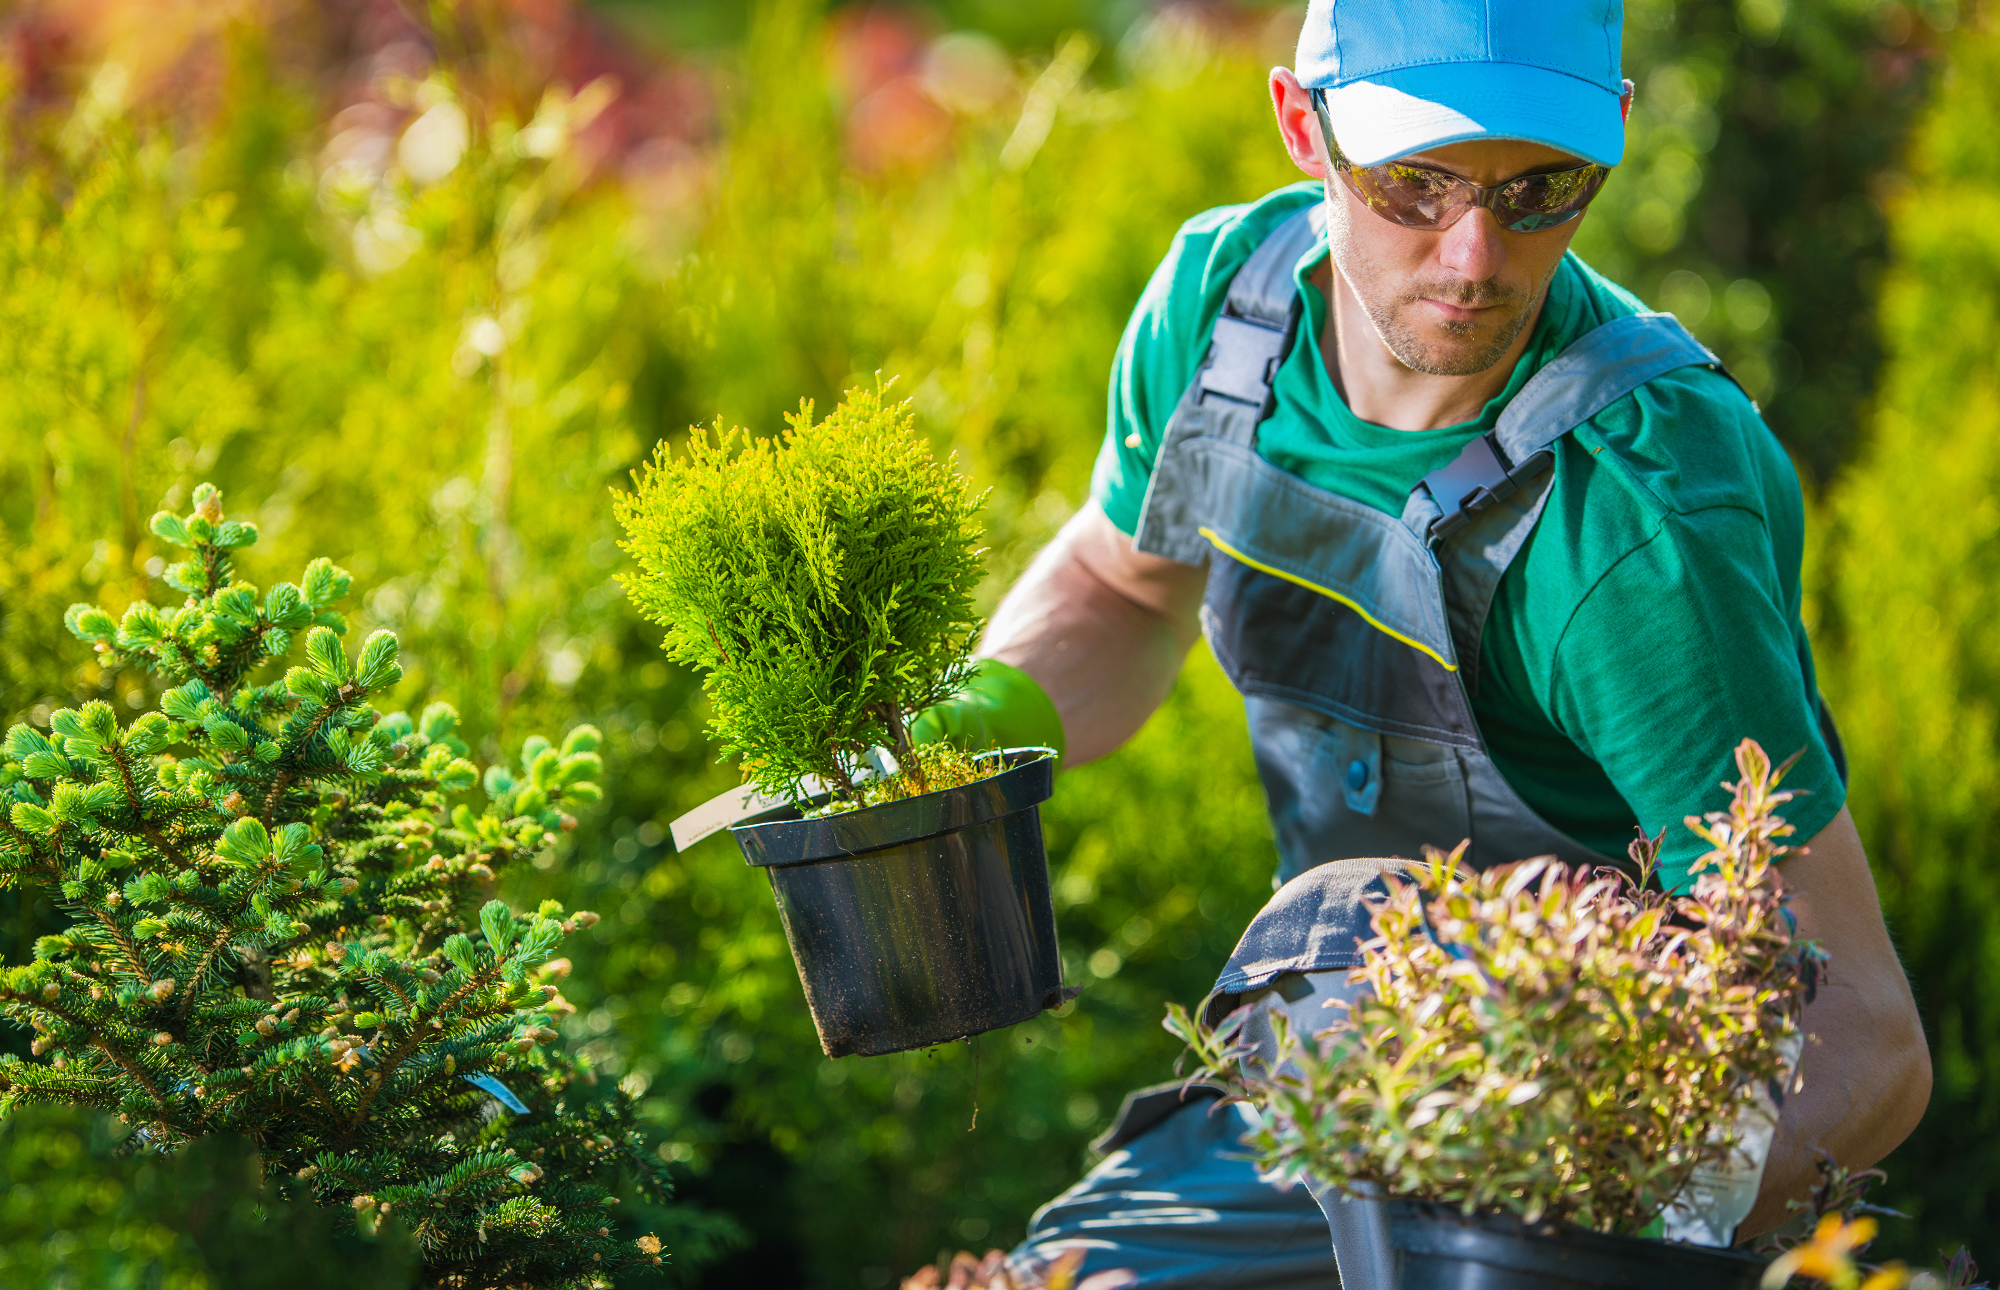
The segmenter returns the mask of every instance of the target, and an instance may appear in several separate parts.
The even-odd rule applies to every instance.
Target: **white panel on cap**
[[[1384,85],[1371,82],[1356,82],[1329,93],[1330,115],[1342,153],[1364,165],[1413,152],[1412,138],[1479,137],[1488,129],[1477,119],[1445,105]]]

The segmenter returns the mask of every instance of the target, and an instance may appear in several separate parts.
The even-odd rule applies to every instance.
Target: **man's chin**
[[[1488,371],[1503,360],[1511,346],[1514,335],[1494,336],[1489,332],[1483,335],[1457,336],[1442,334],[1423,336],[1404,334],[1392,338],[1389,347],[1393,355],[1405,366],[1419,373],[1442,376],[1469,376]]]
[[[1521,318],[1509,318],[1503,322],[1459,322],[1432,320],[1418,326],[1400,326],[1383,337],[1389,351],[1402,366],[1429,376],[1478,376],[1502,360],[1520,333]]]

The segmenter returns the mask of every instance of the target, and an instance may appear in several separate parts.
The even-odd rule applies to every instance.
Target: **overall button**
[[[1356,759],[1349,764],[1346,773],[1346,783],[1349,790],[1358,792],[1365,788],[1369,779],[1369,767],[1364,760]]]

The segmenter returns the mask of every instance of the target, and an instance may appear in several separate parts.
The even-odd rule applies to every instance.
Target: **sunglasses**
[[[1377,215],[1406,227],[1441,230],[1450,227],[1471,209],[1487,208],[1503,228],[1517,232],[1537,232],[1558,226],[1579,217],[1601,188],[1611,168],[1593,163],[1558,171],[1522,175],[1487,188],[1436,169],[1395,161],[1373,166],[1355,166],[1342,155],[1335,141],[1322,89],[1311,92],[1319,124],[1334,165],[1348,189]]]

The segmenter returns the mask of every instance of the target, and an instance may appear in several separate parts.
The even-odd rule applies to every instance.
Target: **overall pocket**
[[[1448,851],[1470,834],[1470,810],[1464,770],[1455,748],[1371,731],[1299,706],[1253,697],[1247,701],[1260,773],[1267,792],[1281,857],[1281,883],[1328,861],[1361,857],[1421,858],[1425,844]]]

